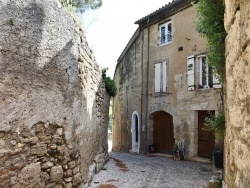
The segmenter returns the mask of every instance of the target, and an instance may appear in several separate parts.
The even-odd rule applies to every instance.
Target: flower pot
[[[218,168],[223,168],[223,152],[219,150],[216,150],[213,154],[215,167]]]

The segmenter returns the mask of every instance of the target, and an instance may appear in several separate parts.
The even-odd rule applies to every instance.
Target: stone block
[[[73,170],[73,174],[75,174],[79,172],[79,167],[75,167]]]
[[[63,134],[63,128],[57,128],[56,133],[60,136],[64,135]]]
[[[46,144],[42,144],[40,145],[36,145],[31,147],[30,152],[31,155],[43,156],[43,155],[47,154],[47,145]]]
[[[72,188],[72,183],[65,183],[65,184],[64,188]]]
[[[74,175],[72,181],[73,186],[75,186],[79,185],[82,181],[81,175],[82,174],[78,173]]]
[[[68,163],[68,167],[71,169],[74,169],[72,168],[76,167],[76,162],[74,161],[72,161]]]
[[[18,183],[20,187],[45,187],[44,182],[41,178],[40,173],[41,175],[41,167],[39,162],[37,163],[33,163],[28,165],[24,167],[18,175]]]
[[[55,166],[51,168],[50,173],[50,181],[53,182],[62,183],[63,174],[63,170],[61,166]]]
[[[27,138],[23,140],[24,143],[35,144],[38,142],[38,138],[35,136],[36,137]]]
[[[47,169],[52,167],[53,166],[55,165],[53,163],[48,161],[49,162],[44,163],[41,168],[43,169]]]
[[[72,177],[67,177],[69,178],[64,178],[64,181],[67,182],[71,182],[72,181]]]

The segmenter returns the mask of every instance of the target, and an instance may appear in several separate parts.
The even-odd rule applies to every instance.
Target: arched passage
[[[140,125],[139,116],[137,112],[134,112],[132,116],[132,127],[131,125],[132,129],[132,151],[139,154],[140,138]]]
[[[173,125],[173,116],[163,111],[161,111],[156,113],[155,112],[153,119],[153,142],[157,147],[158,152],[163,153],[167,153],[171,154],[172,152],[173,146],[175,142],[174,138]]]

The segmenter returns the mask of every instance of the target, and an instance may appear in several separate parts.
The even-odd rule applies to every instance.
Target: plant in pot
[[[220,111],[217,115],[213,116],[212,115],[210,116],[205,119],[205,126],[204,130],[208,130],[212,132],[215,136],[216,139],[223,142],[225,133],[225,116],[224,112]],[[216,168],[223,168],[223,143],[221,147],[220,149],[218,146],[213,154],[215,165]]]
[[[179,148],[177,144],[174,144],[173,149],[173,159],[176,160],[180,160],[179,152]]]

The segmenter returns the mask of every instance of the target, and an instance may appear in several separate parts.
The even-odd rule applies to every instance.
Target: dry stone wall
[[[250,131],[250,86],[249,82],[250,78],[250,24],[250,0],[233,0],[231,1],[224,1],[226,10],[225,13],[225,27],[228,35],[226,39],[226,74],[227,78],[226,89],[226,121],[227,125],[225,143],[225,177],[226,187],[230,188],[241,187],[245,188],[250,186],[250,175],[249,171],[250,167],[250,140]]]
[[[82,30],[66,12],[56,0],[2,0],[0,4],[0,122],[0,187],[11,187],[15,188],[22,187],[84,187],[95,172],[100,170],[108,158],[107,133],[109,98],[105,90],[105,86],[101,76],[101,71],[90,50]]]

